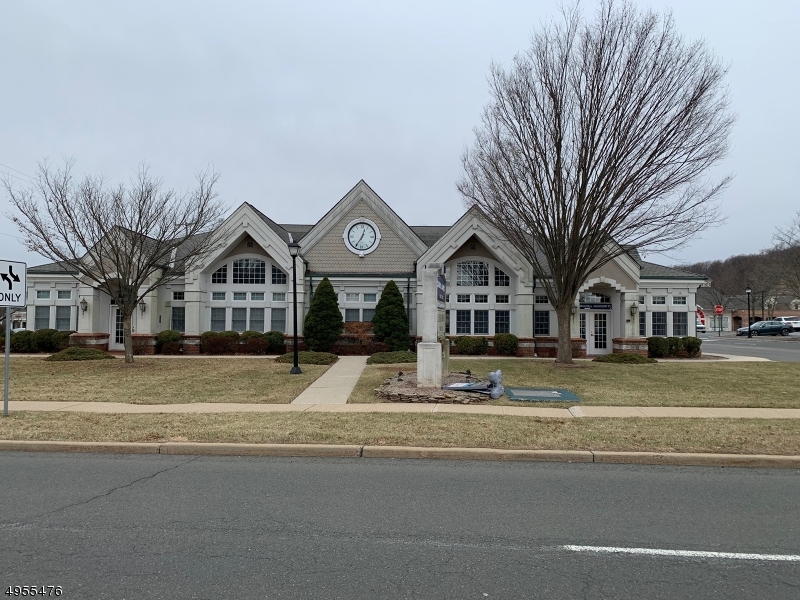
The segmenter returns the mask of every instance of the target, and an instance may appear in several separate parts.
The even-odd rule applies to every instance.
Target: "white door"
[[[587,354],[592,355],[608,354],[612,352],[611,325],[611,313],[605,312],[590,312],[585,314],[585,320],[587,347]]]
[[[115,304],[110,307],[109,330],[109,351],[124,351],[124,324],[122,312]],[[131,319],[135,320],[135,313]],[[132,324],[133,327],[135,321]]]

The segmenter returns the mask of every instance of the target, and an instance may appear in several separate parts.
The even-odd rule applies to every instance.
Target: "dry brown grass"
[[[97,361],[59,362],[47,362],[40,358],[12,358],[10,390],[11,399],[20,401],[29,400],[122,402],[144,404],[212,402],[259,403],[289,403],[330,367],[315,365],[302,365],[302,375],[289,375],[289,367],[264,358],[148,358],[138,357],[133,365],[125,365],[121,359]]]
[[[800,363],[738,362],[709,361],[702,363],[664,363],[645,365],[582,363],[582,368],[553,368],[549,362],[489,358],[482,360],[451,359],[450,364],[451,372],[471,370],[473,375],[485,377],[488,371],[503,370],[505,386],[566,388],[577,394],[585,405],[636,406],[686,406],[711,407],[800,408]],[[368,366],[349,399],[350,403],[379,402],[371,391],[399,370],[416,371],[416,365]],[[513,402],[504,397],[492,404],[543,407],[569,407],[570,403],[539,403]]]
[[[485,447],[509,449],[548,449],[782,454],[800,455],[800,420],[690,419],[547,419],[494,416],[428,414],[377,414],[271,413],[118,415],[70,413],[19,412],[0,420],[0,439],[29,440],[244,442],[251,443],[307,443],[460,447]]]

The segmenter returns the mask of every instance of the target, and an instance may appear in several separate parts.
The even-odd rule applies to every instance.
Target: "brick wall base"
[[[518,355],[531,357],[535,355],[539,357],[556,358],[558,349],[558,337],[549,336],[545,337],[536,336],[534,345],[534,338],[519,338],[519,350]],[[579,338],[572,338],[572,358],[586,358],[586,340]]]
[[[155,355],[156,351],[156,342],[157,334],[139,334],[135,333],[131,335],[132,339],[133,355]]]
[[[200,335],[185,335],[184,333],[182,343],[183,354],[192,355],[200,355],[200,342],[201,338]]]
[[[632,353],[647,357],[648,355],[648,343],[646,338],[612,338],[612,353]]]
[[[107,333],[74,333],[70,335],[69,345],[74,346],[96,349],[108,352],[108,344],[110,335]]]

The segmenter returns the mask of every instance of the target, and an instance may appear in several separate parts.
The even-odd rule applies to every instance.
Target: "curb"
[[[503,461],[569,462],[590,463],[763,468],[800,468],[800,456],[716,454],[708,453],[677,453],[541,450],[512,450],[485,448],[460,448],[302,444],[256,444],[167,442],[161,443],[31,441],[0,440],[0,451],[140,454],[283,457],[420,459]]]

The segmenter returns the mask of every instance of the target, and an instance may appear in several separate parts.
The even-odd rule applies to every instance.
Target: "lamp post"
[[[298,339],[297,326],[298,322],[297,315],[297,288],[296,265],[296,259],[300,250],[300,244],[292,240],[288,245],[290,253],[292,257],[293,298],[293,366],[289,374],[300,374],[302,372],[298,365]]]
[[[748,338],[752,338],[751,332],[751,328],[750,305],[750,296],[752,292],[752,291],[749,285],[746,289],[747,298],[748,312]]]

